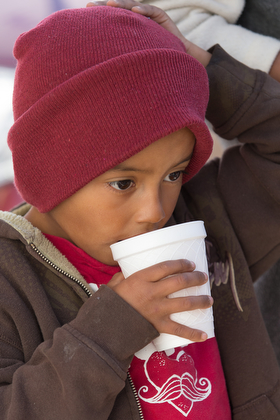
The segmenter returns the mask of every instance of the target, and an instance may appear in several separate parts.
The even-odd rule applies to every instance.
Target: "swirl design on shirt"
[[[194,366],[193,359],[183,351],[178,353],[176,360],[170,360],[170,363],[174,363],[174,369],[171,370],[176,372],[176,364],[180,362],[185,362],[189,370],[180,375],[175,373],[171,376],[161,385],[155,383],[155,380],[151,380],[151,374],[155,376],[152,372],[158,372],[161,368],[166,367],[166,361],[161,355],[161,353],[154,353],[145,363],[144,367],[146,376],[152,387],[144,386],[141,387],[138,392],[139,398],[148,403],[155,404],[169,403],[186,417],[188,416],[195,402],[203,401],[205,399],[211,394],[212,387],[210,381],[206,378],[197,379],[197,372]],[[152,390],[154,395],[150,395]]]

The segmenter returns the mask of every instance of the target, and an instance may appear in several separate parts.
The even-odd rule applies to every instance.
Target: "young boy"
[[[12,212],[1,212],[0,235],[1,298],[0,309],[0,414],[4,419],[180,419],[280,419],[280,373],[254,296],[252,281],[278,259],[280,242],[279,225],[279,164],[280,86],[263,73],[249,69],[231,58],[218,45],[207,53],[184,40],[167,16],[158,9],[128,0],[107,3],[113,7],[95,7],[57,12],[17,39],[14,52],[18,62],[14,93],[14,122],[8,141],[13,154],[16,186],[27,203]],[[208,235],[207,247],[214,308],[216,338],[207,339],[205,332],[178,325],[169,318],[171,313],[210,307],[213,303],[211,296],[168,299],[169,295],[178,290],[207,282],[207,275],[196,271],[191,261],[168,261],[141,271],[124,279],[110,252],[111,243],[166,226],[196,219],[204,220]],[[208,97],[208,76],[210,85],[210,99],[206,115],[220,134],[230,139],[238,136],[243,145],[228,150],[221,161],[216,160],[204,165],[210,155],[212,141],[204,121]],[[155,352],[146,360],[133,356],[163,332],[190,339],[195,343],[167,352]]]

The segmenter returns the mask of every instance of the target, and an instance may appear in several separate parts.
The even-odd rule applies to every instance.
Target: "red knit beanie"
[[[192,177],[205,163],[212,151],[212,140],[204,120],[208,97],[208,84],[207,73],[201,64],[186,54],[184,46],[179,39],[148,18],[122,9],[103,6],[59,11],[46,18],[33,29],[23,34],[17,39],[14,49],[14,54],[18,61],[15,79],[13,104],[15,122],[9,132],[8,141],[13,154],[16,187],[24,199],[42,212],[47,212],[63,201],[96,177],[139,152],[153,142],[184,127],[188,127],[196,136],[196,144],[185,181]]]

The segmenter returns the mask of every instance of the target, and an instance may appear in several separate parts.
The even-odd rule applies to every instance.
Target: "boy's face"
[[[157,141],[117,166],[96,178],[77,192],[46,214],[47,223],[43,232],[69,239],[77,246],[96,259],[108,265],[116,265],[111,253],[110,245],[116,242],[163,227],[172,215],[179,195],[182,183],[182,172],[186,169],[191,157],[195,142],[194,136],[188,129],[184,128]]]

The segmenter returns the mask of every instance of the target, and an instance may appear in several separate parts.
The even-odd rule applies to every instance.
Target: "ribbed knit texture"
[[[212,140],[204,120],[208,97],[208,81],[205,69],[194,59],[186,54],[181,41],[151,20],[126,10],[108,7],[95,7],[59,11],[45,19],[33,29],[19,37],[15,45],[14,54],[18,61],[14,90],[14,112],[15,122],[9,133],[8,142],[13,154],[16,186],[24,199],[42,212],[48,211],[63,201],[96,177],[137,153],[155,141],[186,126],[196,135],[196,146],[184,182],[194,175],[208,159],[212,149]]]

